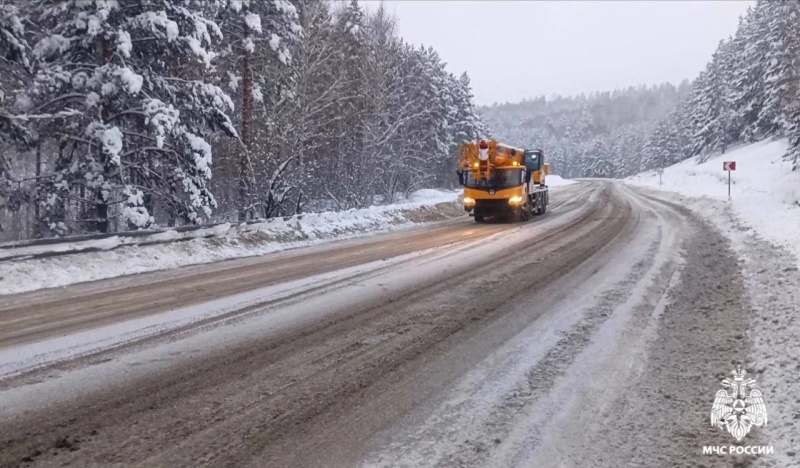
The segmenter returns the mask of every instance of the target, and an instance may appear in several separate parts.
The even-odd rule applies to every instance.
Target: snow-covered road
[[[746,364],[754,345],[751,302],[741,260],[725,236],[690,211],[619,183],[593,181],[556,189],[551,211],[528,224],[477,224],[465,219],[379,236],[216,266],[192,267],[175,276],[168,273],[70,287],[60,293],[39,292],[37,313],[25,313],[25,304],[14,304],[14,315],[0,313],[0,368],[6,376],[0,396],[0,466],[133,464],[160,466],[565,466],[696,466],[699,456],[705,466],[730,466],[735,460],[701,454],[703,445],[735,444],[730,435],[707,424],[710,405],[722,379],[737,361]],[[744,441],[749,445],[771,442],[758,427]],[[777,413],[770,422],[792,424]],[[59,313],[62,301],[70,313]]]

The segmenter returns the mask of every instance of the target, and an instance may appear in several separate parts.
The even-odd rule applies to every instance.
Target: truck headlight
[[[464,202],[463,200],[464,205],[473,205],[475,204],[475,200],[471,198],[467,197],[464,197]]]
[[[509,204],[513,205],[522,204],[523,200],[523,197],[521,196],[514,196],[509,199]]]

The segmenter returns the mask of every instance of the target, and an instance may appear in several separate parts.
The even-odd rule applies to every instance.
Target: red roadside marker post
[[[728,197],[730,200],[731,196],[731,171],[737,170],[736,169],[736,162],[734,161],[724,161],[723,164],[723,170],[728,172]]]

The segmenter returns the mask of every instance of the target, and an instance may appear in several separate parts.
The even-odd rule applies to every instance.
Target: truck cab
[[[540,149],[535,149],[531,150],[525,150],[524,157],[524,164],[529,173],[529,177],[533,179],[534,183],[538,185],[544,185],[546,172],[545,174],[544,152]],[[549,173],[549,165],[547,169]]]
[[[487,218],[509,218],[515,220],[526,220],[535,215],[545,213],[548,200],[548,190],[545,184],[545,176],[550,167],[544,162],[544,152],[538,149],[527,150],[505,145],[493,140],[482,141],[462,145],[458,169],[459,180],[464,188],[464,207],[474,218],[476,222],[482,222]]]

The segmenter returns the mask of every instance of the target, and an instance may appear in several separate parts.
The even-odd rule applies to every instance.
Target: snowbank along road
[[[465,218],[406,231],[276,254],[4,297],[0,301],[0,466],[103,466],[110,465],[181,466],[697,466],[770,463],[767,457],[728,458],[701,454],[703,445],[735,445],[729,433],[709,426],[708,413],[719,383],[739,361],[746,364],[751,347],[749,309],[739,263],[726,238],[685,209],[616,182],[588,181],[554,191],[550,212],[528,224],[475,223]],[[761,429],[755,427],[742,443],[767,444]]]

